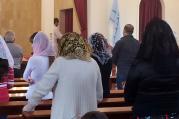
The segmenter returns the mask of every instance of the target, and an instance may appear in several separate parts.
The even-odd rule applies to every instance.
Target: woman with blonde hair
[[[98,65],[90,56],[91,52],[89,47],[83,38],[79,34],[72,32],[74,33],[68,33],[62,36],[59,44],[58,42],[59,55],[43,78],[37,85],[36,89],[34,90],[33,95],[29,98],[28,103],[22,110],[26,112],[34,111],[35,106],[40,102],[41,98],[51,90],[54,89],[54,96],[52,104],[51,119],[80,119],[86,112],[93,111],[97,111],[97,103],[103,99],[103,92],[101,80],[101,76],[100,71]]]

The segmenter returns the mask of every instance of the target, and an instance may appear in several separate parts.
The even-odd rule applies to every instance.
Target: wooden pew
[[[16,93],[12,94],[9,94],[10,100],[11,101],[26,101],[27,100],[25,94],[26,93]]]
[[[119,97],[124,97],[124,90],[110,90],[110,95],[109,96],[110,98]]]
[[[17,114],[21,114],[22,112],[22,110],[23,106],[28,102],[24,101],[9,101],[11,102],[4,103],[0,103],[0,114],[6,114],[10,115]],[[41,102],[37,107],[36,109],[41,109],[41,110],[45,109],[49,109],[51,108],[52,100],[43,100],[45,101],[41,101]]]
[[[18,114],[20,115],[8,115],[7,119],[24,119],[22,115],[23,114]]]
[[[28,88],[29,87],[14,87],[10,89],[9,88],[9,93],[12,93],[10,94],[15,93],[26,93]],[[110,90],[110,95],[107,97],[111,98],[118,97],[123,97],[124,95],[124,90]]]
[[[16,87],[14,86],[13,88],[9,89],[9,93],[26,93],[26,92],[28,88],[29,87]],[[111,93],[110,97],[112,95],[114,97],[123,97],[124,93],[124,90],[110,90],[110,95]]]
[[[112,87],[114,84],[115,82],[116,84],[116,76],[111,76],[110,79],[110,86],[111,88],[109,89],[112,89]],[[15,77],[14,82],[27,82],[22,78],[16,78]]]
[[[6,114],[10,115],[17,114],[21,114],[22,107],[28,102],[26,101],[11,101],[7,103],[0,103],[0,114]],[[113,107],[126,106],[130,106],[127,103],[126,104],[123,98],[106,98],[97,106],[100,107]],[[43,100],[37,107],[36,109],[38,110],[41,109],[39,110],[49,109],[51,108],[52,100]]]
[[[111,90],[115,89],[116,80],[116,76],[111,76],[109,81],[109,85],[110,89],[113,89]]]
[[[27,82],[22,78],[14,78],[14,82]]]
[[[26,81],[22,78],[14,78],[14,81],[17,82],[24,82]],[[116,76],[110,76],[110,80],[113,82],[116,82]]]
[[[26,82],[14,82],[14,87],[28,87],[30,85]]]
[[[121,106],[119,107],[125,106],[129,106],[129,104],[125,102],[124,98],[104,98],[102,102],[98,104],[98,107],[118,107]]]
[[[116,82],[116,76],[110,76],[110,80],[113,82]]]
[[[26,93],[28,88],[29,87],[14,87],[10,89],[9,88],[9,92],[10,94],[15,93]]]
[[[112,107],[98,108],[97,110],[106,114],[107,114],[108,118],[111,119],[131,119],[132,115],[132,107],[128,106],[129,107]],[[33,112],[29,115],[27,113],[23,113],[25,114],[23,115],[25,119],[40,119],[38,118],[43,119],[50,119],[51,110],[37,110]]]
[[[10,95],[9,93],[10,99],[10,101],[25,101],[26,100],[25,95],[25,94],[27,87],[16,87],[15,89],[15,87],[9,90]],[[111,89],[110,94],[107,98],[118,98],[123,97],[123,95],[124,91],[122,90],[112,90]],[[21,90],[22,88],[22,92]]]
[[[132,117],[132,107],[130,106],[126,106],[128,107],[112,107],[98,108],[98,111],[105,113],[108,117],[110,119],[131,119]]]
[[[101,103],[97,106],[102,107],[110,107],[113,106],[111,107],[123,106],[130,105],[128,104],[124,101],[124,98],[104,98],[102,102],[103,103]],[[14,94],[12,95],[11,94],[10,101],[10,102],[17,101],[27,101],[26,97],[22,94],[23,95],[19,96],[17,97],[19,98],[15,97],[17,95]],[[12,99],[12,97],[13,95],[14,97]]]

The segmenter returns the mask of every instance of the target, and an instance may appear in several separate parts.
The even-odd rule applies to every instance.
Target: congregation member
[[[133,61],[136,56],[137,53],[139,48],[139,42],[134,38],[132,34],[133,34],[134,29],[133,25],[129,24],[126,24],[123,30],[123,36],[115,45],[112,51],[112,61],[115,66],[117,66],[117,79],[116,77],[117,87],[119,89],[123,89],[125,85],[126,77],[127,79],[128,72]]]
[[[3,38],[0,35],[0,103],[4,103],[9,101],[9,96],[8,89],[12,87],[13,86],[14,76],[13,65],[14,67],[14,62],[10,52]],[[0,119],[7,119],[7,116],[5,115],[0,114]]]
[[[53,33],[52,44],[56,52],[56,56],[58,55],[57,51],[58,53],[58,49],[57,46],[59,45],[57,45],[60,40],[62,36],[62,32],[61,34],[59,24],[59,19],[58,18],[54,18],[54,28]]]
[[[34,32],[29,38],[29,42],[32,44],[33,44],[33,40],[35,36],[38,32]],[[31,57],[33,54],[33,52],[31,52]]]
[[[127,78],[125,89],[124,94],[125,92],[125,100],[133,105],[134,118],[139,119],[179,119],[179,99],[178,101],[179,93],[179,53],[177,43],[171,28],[170,28],[169,24],[162,20],[158,19],[153,19],[146,27],[143,36],[141,45],[139,51],[135,60],[132,65]]]
[[[84,39],[78,33],[72,32],[74,33],[67,33],[61,37],[61,41],[58,45],[59,52],[59,56],[54,62],[48,71],[44,76],[42,80],[38,83],[33,93],[29,99],[27,105],[22,109],[27,113],[33,111],[36,105],[38,105],[42,97],[47,94],[50,90],[54,90],[54,96],[52,104],[51,113],[51,119],[80,119],[86,113],[90,111],[96,111],[98,102],[102,101],[103,97],[103,90],[101,80],[101,76],[99,67],[95,60],[90,57],[91,51],[90,47]]]
[[[16,78],[20,78],[22,77],[21,66],[22,61],[23,57],[23,48],[19,45],[16,43],[15,42],[15,33],[12,31],[7,31],[5,34],[4,39],[10,51],[14,61],[14,77]]]
[[[23,79],[24,79],[29,83],[29,87],[27,93],[26,92],[26,97],[28,100],[30,96],[33,95],[33,91],[35,90],[35,87],[40,80],[41,80],[43,76],[47,71],[54,60],[55,56],[54,49],[52,47],[51,43],[48,38],[47,35],[42,32],[38,32],[35,36],[33,40],[32,49],[33,47],[33,54],[28,61],[28,62],[23,75]],[[52,91],[48,91],[50,92],[42,98],[44,99],[52,99],[53,96]]]
[[[38,32],[35,32],[30,36],[29,41],[32,45],[33,41],[33,40],[35,36]]]
[[[104,113],[97,111],[91,111],[93,112],[89,112],[84,115],[81,119],[108,119],[108,118]]]
[[[103,39],[105,46],[105,48],[108,54],[112,57],[112,51],[113,47],[110,45],[111,44],[107,42],[109,41],[105,38]]]
[[[91,35],[89,39],[89,44],[90,44],[92,48],[92,52],[91,57],[98,63],[100,70],[102,78],[103,92],[103,96],[106,97],[110,94],[110,88],[109,83],[110,77],[112,66],[112,60],[110,54],[108,53],[105,45],[106,45],[104,41],[105,37],[100,33],[95,33]]]

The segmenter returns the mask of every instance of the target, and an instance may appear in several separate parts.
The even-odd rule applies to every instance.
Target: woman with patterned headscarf
[[[49,68],[49,67],[52,63],[54,59],[55,54],[53,49],[51,43],[48,38],[47,35],[42,32],[38,32],[35,36],[33,40],[32,49],[33,47],[33,55],[29,60],[27,64],[26,68],[23,75],[23,79],[25,79],[29,84],[29,88],[26,94],[26,98],[29,99],[33,93],[35,87],[38,81],[39,82],[42,78],[45,73],[46,73]],[[50,92],[44,97],[42,98],[45,99],[52,99],[52,92]]]
[[[103,90],[104,90],[103,93],[104,97],[108,96],[110,92],[109,83],[110,76],[112,67],[112,61],[110,56],[107,52],[107,49],[106,49],[104,41],[105,39],[103,35],[99,33],[94,33],[94,34],[90,36],[89,41],[90,44],[93,50],[93,51],[91,55],[94,60],[95,58],[95,60],[98,64],[100,68],[102,78]]]
[[[28,103],[22,110],[28,112],[34,110],[35,106],[39,103],[42,97],[50,90],[54,89],[54,97],[52,105],[51,115],[51,119],[80,119],[86,112],[93,111],[97,111],[97,103],[102,100],[103,96],[103,92],[101,80],[101,76],[99,68],[97,64],[90,56],[91,52],[90,53],[90,48],[82,37],[78,34],[73,32],[74,33],[68,33],[62,36],[62,37],[59,43],[58,41],[59,56],[54,62],[47,73],[44,76],[40,83],[38,83],[36,89],[33,93],[33,95],[29,98]]]

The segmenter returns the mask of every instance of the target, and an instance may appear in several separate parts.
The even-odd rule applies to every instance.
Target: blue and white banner
[[[117,41],[120,40],[121,36],[120,23],[120,16],[118,4],[118,0],[113,0],[112,10],[111,11],[110,20],[113,24],[113,39],[112,43],[113,41],[113,47]]]

